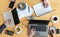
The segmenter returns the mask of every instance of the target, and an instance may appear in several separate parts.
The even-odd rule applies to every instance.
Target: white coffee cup
[[[16,26],[14,31],[18,34],[20,34],[22,32],[22,28],[20,26]]]
[[[53,23],[57,23],[59,20],[58,16],[52,16],[51,20]]]

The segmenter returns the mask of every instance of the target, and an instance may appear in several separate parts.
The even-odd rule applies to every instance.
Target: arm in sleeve
[[[3,23],[0,27],[0,35],[6,27],[5,23],[4,25]]]

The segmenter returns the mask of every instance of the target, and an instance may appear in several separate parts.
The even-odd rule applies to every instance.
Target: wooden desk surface
[[[51,5],[54,10],[53,12],[52,10],[52,12],[45,15],[39,17],[35,17],[35,19],[39,20],[43,19],[44,20],[50,20],[51,16],[56,15],[60,18],[60,4],[60,0],[49,0],[49,1]],[[17,25],[22,27],[22,31],[21,34],[17,35],[19,34],[14,33],[14,36],[10,36],[5,34],[5,30],[7,29],[13,31],[14,31],[15,26],[9,27],[4,30],[2,34],[0,34],[0,37],[28,37],[28,28],[27,27],[23,27],[22,24],[23,21],[26,25],[28,25],[28,21],[27,18],[22,18],[21,21],[21,23]],[[3,12],[9,11],[13,9],[9,9],[8,6],[10,2],[10,0],[0,0],[0,26],[4,21],[3,16]],[[31,7],[35,4],[39,3],[41,1],[39,0],[16,0],[15,6],[13,7],[17,7],[19,2],[24,1],[25,2]],[[60,19],[59,18],[59,22],[56,24],[54,24],[55,27],[60,29]],[[60,37],[60,34],[56,34],[56,37]],[[51,23],[50,21],[49,26],[52,25],[52,21]],[[34,12],[33,15],[35,16]]]

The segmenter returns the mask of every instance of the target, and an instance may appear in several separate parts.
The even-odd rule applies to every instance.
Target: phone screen
[[[11,1],[9,5],[9,8],[13,8],[15,3],[16,2]]]

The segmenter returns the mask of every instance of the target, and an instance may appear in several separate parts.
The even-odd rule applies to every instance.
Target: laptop
[[[20,23],[18,16],[16,9],[15,7],[12,11],[5,12],[3,13],[4,21],[8,19],[12,20],[10,21],[12,22],[8,25],[7,26],[7,27],[14,26]]]
[[[29,20],[29,32],[33,27],[36,31],[36,32],[34,36],[44,37],[48,37],[48,26],[49,20]]]

